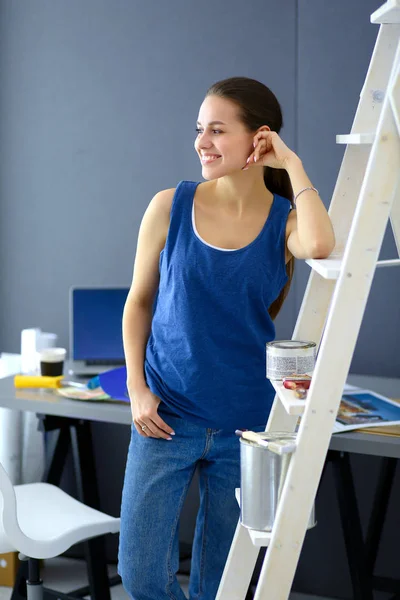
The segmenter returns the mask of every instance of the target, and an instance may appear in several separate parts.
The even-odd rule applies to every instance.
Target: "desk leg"
[[[365,548],[354,486],[351,469],[350,460],[348,453],[340,452],[330,452],[329,457],[332,462],[341,519],[345,542],[353,589],[353,596],[354,600],[373,600],[372,584],[371,575],[366,566]]]
[[[51,459],[46,466],[43,481],[59,487],[66,461],[71,440],[70,435],[70,431],[68,427],[64,427],[59,430],[57,441]]]
[[[89,421],[82,421],[78,424],[71,427],[71,442],[74,466],[75,470],[79,500],[91,507],[98,509],[100,504],[96,475],[91,429]],[[84,543],[87,566],[91,600],[110,600],[110,593],[106,559],[105,541],[104,536],[95,538]]]
[[[367,565],[370,572],[374,572],[377,557],[383,528],[392,488],[396,467],[397,459],[393,458],[382,458],[382,466],[376,491],[374,497],[373,505],[366,538]]]
[[[375,566],[378,553],[386,515],[390,499],[398,459],[386,457],[382,459],[382,465],[374,498],[372,510],[366,537],[366,555],[368,571],[373,575],[373,588],[377,590],[389,592],[396,592],[396,594],[391,600],[400,599],[400,580],[386,577],[382,577],[374,575]]]

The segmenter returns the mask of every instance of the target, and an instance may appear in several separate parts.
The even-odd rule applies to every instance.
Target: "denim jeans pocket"
[[[160,414],[161,418],[163,415],[172,417],[180,419],[182,418],[177,414],[166,404],[162,401],[161,401],[158,407],[157,412]]]

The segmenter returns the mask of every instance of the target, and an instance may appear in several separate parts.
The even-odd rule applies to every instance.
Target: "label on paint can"
[[[270,342],[266,344],[266,375],[268,379],[275,380],[281,380],[285,377],[288,377],[296,375],[311,374],[314,368],[315,364],[316,344],[314,342],[291,340],[284,340],[280,341]]]

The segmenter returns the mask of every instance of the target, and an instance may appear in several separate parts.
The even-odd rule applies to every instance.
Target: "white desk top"
[[[87,402],[74,400],[66,398],[49,389],[15,389],[14,384],[14,376],[10,376],[0,380],[0,407],[17,410],[34,412],[64,417],[79,418],[88,420],[124,424],[132,424],[132,418],[129,404],[106,402],[102,403],[98,402]]]
[[[132,421],[130,406],[126,404],[112,403],[86,402],[67,399],[50,390],[42,390],[14,389],[13,376],[0,379],[0,407],[66,417],[121,424],[130,425]],[[333,435],[329,449],[358,453],[400,458],[400,437],[373,435],[357,432],[350,432]],[[348,383],[375,391],[391,398],[400,398],[400,378],[385,378],[361,375],[349,375]]]

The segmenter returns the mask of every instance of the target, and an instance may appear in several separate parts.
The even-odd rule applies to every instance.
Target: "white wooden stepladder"
[[[311,386],[306,401],[296,400],[292,392],[278,382],[273,384],[277,392],[266,431],[294,431],[300,414],[302,416],[296,439],[296,450],[292,457],[280,499],[272,533],[251,531],[238,524],[216,600],[244,600],[247,592],[260,548],[268,545],[254,600],[287,600],[289,595],[330,441],[345,382],[347,377],[376,267],[400,266],[400,259],[382,261],[378,259],[387,224],[390,218],[397,250],[400,255],[400,0],[389,0],[371,15],[371,23],[381,24],[350,135],[337,135],[337,143],[347,144],[329,210],[337,241],[334,253],[326,260],[307,260],[312,270],[292,338],[316,341],[319,349]]]

